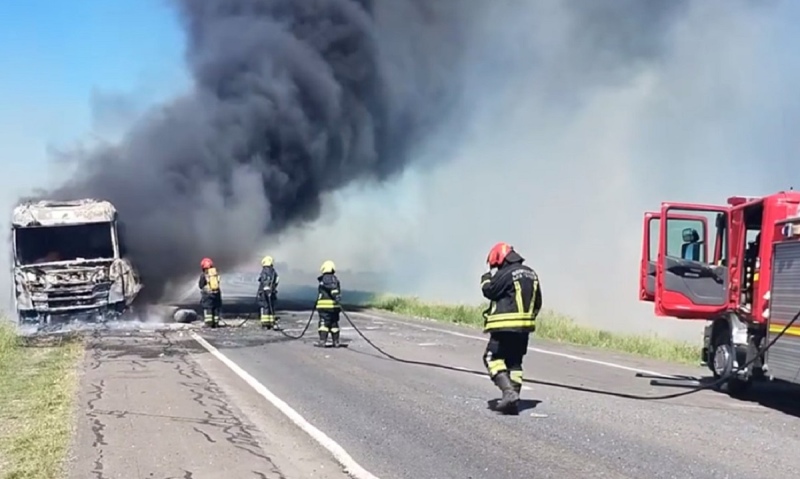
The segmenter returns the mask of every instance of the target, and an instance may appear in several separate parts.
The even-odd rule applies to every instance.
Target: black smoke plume
[[[149,300],[160,299],[169,283],[199,271],[199,259],[208,255],[224,268],[252,257],[255,247],[292,225],[314,220],[319,215],[323,194],[357,181],[385,181],[411,161],[410,146],[434,130],[458,95],[458,66],[466,46],[461,37],[470,28],[463,2],[395,0],[177,0],[173,1],[187,36],[186,60],[193,79],[191,91],[145,114],[118,144],[75,157],[79,168],[72,181],[44,196],[62,198],[96,197],[114,202],[124,223],[128,248],[145,281]]]

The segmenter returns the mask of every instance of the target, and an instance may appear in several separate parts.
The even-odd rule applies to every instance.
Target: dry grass
[[[668,340],[657,336],[647,336],[618,334],[591,328],[576,324],[571,318],[551,311],[542,311],[537,321],[536,336],[547,340],[610,350],[656,359],[686,364],[696,365],[699,360],[699,346],[687,343]],[[393,296],[377,297],[366,304],[371,307],[400,314],[431,319],[478,328],[483,326],[482,312],[485,306],[455,305],[428,303],[417,299]]]
[[[76,365],[83,350],[82,344],[74,340],[34,347],[22,344],[12,327],[0,319],[0,479],[55,479],[61,477],[64,459],[70,442],[74,399],[77,386]]]

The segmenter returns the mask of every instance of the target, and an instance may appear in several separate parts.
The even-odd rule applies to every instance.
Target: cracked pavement
[[[259,478],[345,478],[342,468],[322,449],[183,332],[112,332],[96,333],[90,338],[82,371],[75,436],[68,468],[70,479],[148,478],[170,479]]]

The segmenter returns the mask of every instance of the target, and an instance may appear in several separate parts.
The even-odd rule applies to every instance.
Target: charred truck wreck
[[[110,202],[91,199],[70,201],[42,201],[21,203],[13,209],[11,246],[12,247],[15,306],[19,325],[41,325],[70,321],[103,321],[119,319],[128,312],[142,287],[138,273],[127,258],[116,210]]]

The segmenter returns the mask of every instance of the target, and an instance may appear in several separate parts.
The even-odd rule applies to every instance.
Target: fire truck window
[[[660,218],[651,218],[649,221],[649,254],[648,261],[655,261],[658,256],[659,251],[658,250],[659,240],[660,222]]]
[[[666,226],[667,234],[666,255],[672,257],[692,261],[708,263],[705,241],[707,238],[706,223],[702,219],[668,218]],[[709,250],[713,250],[713,246],[709,244]]]

